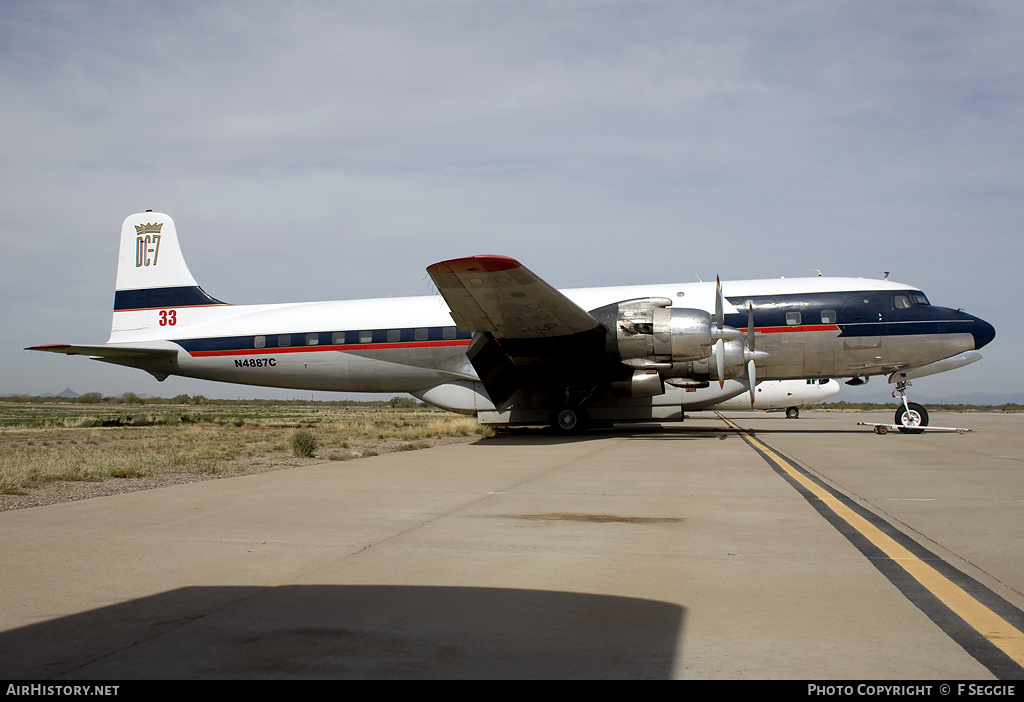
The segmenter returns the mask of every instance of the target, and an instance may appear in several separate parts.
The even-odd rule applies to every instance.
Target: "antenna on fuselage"
[[[889,271],[884,271],[884,280],[888,280],[889,275]]]

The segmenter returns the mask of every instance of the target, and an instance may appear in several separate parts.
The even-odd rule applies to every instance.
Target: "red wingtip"
[[[439,262],[427,267],[428,273],[459,273],[482,272],[496,272],[523,267],[518,261],[509,257],[498,255],[480,255]]]

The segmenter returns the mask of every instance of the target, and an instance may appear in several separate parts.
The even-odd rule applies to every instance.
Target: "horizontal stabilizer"
[[[143,360],[151,360],[168,357],[173,357],[177,355],[177,349],[150,348],[104,345],[81,345],[53,344],[28,347],[25,350],[43,351],[68,355],[82,355],[94,358],[114,361]]]

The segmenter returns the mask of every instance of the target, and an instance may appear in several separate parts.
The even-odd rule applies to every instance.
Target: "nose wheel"
[[[906,395],[906,388],[910,386],[910,381],[901,381],[896,384],[896,390],[893,394],[894,397],[899,396],[902,404],[895,412],[894,421],[901,433],[910,434],[918,434],[923,433],[929,421],[928,412],[922,405],[908,401]]]
[[[873,427],[875,434],[883,435],[892,430],[898,430],[905,434],[921,434],[926,430],[956,432],[961,435],[973,430],[959,427],[929,426],[929,419],[927,410],[919,404],[907,401],[905,390],[910,384],[907,380],[896,383],[897,387],[892,397],[899,396],[901,403],[895,414],[895,423],[890,425],[865,422],[857,423],[860,425]]]

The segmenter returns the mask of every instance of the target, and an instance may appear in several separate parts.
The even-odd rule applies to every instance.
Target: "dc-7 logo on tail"
[[[162,223],[148,223],[135,226],[137,232],[136,253],[136,267],[147,267],[151,265],[156,266],[158,258],[158,253],[160,241],[160,231],[163,225]]]

